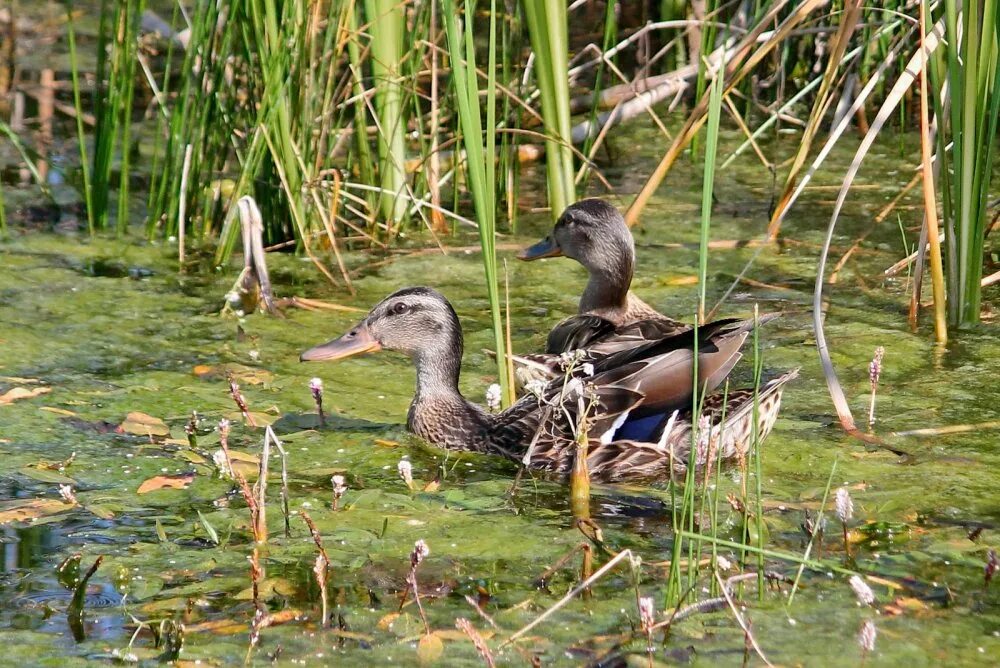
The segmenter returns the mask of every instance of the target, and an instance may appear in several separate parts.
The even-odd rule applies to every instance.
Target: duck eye
[[[407,304],[401,302],[397,302],[399,303],[394,304],[391,310],[393,314],[399,315],[408,312],[409,308]]]

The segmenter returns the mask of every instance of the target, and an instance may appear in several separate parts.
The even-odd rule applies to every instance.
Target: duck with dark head
[[[596,315],[618,326],[626,325],[642,320],[659,320],[681,329],[689,326],[661,314],[632,293],[630,289],[634,274],[635,262],[634,239],[621,214],[615,207],[600,199],[590,198],[571,204],[561,215],[550,234],[543,240],[520,252],[519,259],[529,261],[547,257],[564,256],[577,261],[588,271],[589,279],[579,302],[578,313]]]
[[[458,385],[463,349],[462,329],[454,309],[441,294],[428,287],[400,289],[377,304],[363,320],[343,336],[302,353],[302,361],[335,360],[383,349],[406,353],[416,365],[416,390],[406,421],[410,431],[440,447],[499,455],[533,468],[563,474],[571,471],[579,427],[585,424],[588,437],[588,468],[595,483],[670,476],[672,462],[683,468],[690,446],[690,377],[687,390],[662,381],[672,368],[690,368],[690,348],[658,349],[654,346],[632,354],[620,354],[598,371],[582,364],[571,366],[562,378],[523,396],[513,406],[493,414],[462,397]],[[752,396],[732,391],[724,402],[718,395],[706,400],[714,431],[721,440],[715,451],[725,458],[746,450],[752,423]],[[759,434],[762,439],[774,424],[783,385],[794,375],[793,371],[760,388]],[[720,351],[720,364],[729,367],[733,351]],[[711,380],[716,385],[726,373]],[[699,343],[711,348],[710,339]]]

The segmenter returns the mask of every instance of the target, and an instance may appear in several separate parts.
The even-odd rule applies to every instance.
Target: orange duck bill
[[[533,245],[520,251],[517,257],[521,260],[530,261],[548,257],[556,257],[564,255],[562,250],[551,235]]]
[[[350,331],[338,338],[312,348],[300,354],[300,361],[327,361],[341,359],[370,352],[374,352],[383,349],[379,343],[371,334],[366,322],[362,321]]]

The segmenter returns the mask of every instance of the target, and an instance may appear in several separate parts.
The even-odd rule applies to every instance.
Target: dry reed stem
[[[780,13],[788,4],[788,0],[776,0],[757,24],[740,42],[727,62],[723,95],[727,94],[740,81],[768,54],[783,42],[793,27],[802,21],[815,9],[828,3],[828,0],[805,0],[796,6],[792,13],[779,24],[777,28],[769,32],[768,39],[762,44],[757,45],[757,39],[769,26],[777,21]],[[648,202],[688,143],[707,120],[710,90],[706,90],[702,98],[686,120],[685,124],[629,208],[625,217],[628,225],[633,227]]]
[[[631,559],[633,555],[631,550],[627,549],[622,551],[596,572],[533,620],[512,635],[501,644],[501,648],[512,643],[559,610],[580,593],[587,589],[607,573],[626,557]]]
[[[804,166],[815,137],[830,105],[833,101],[833,88],[837,73],[841,66],[851,37],[858,25],[862,7],[862,0],[846,0],[837,31],[833,37],[826,69],[818,93],[793,162],[787,175],[784,189],[773,214],[768,229],[769,238],[773,239],[777,237],[781,223],[792,201],[799,175]]]
[[[948,339],[945,306],[945,295],[943,262],[941,253],[932,161],[932,153],[929,120],[927,83],[928,73],[928,58],[923,58],[920,80],[920,118],[923,194],[926,221],[930,250],[929,256],[934,304],[934,315],[935,335],[939,345],[945,345]],[[920,25],[920,52],[926,51],[926,37],[927,21],[925,3],[920,1],[919,21]]]
[[[716,570],[713,574],[721,588],[723,595],[733,614],[755,652],[767,666],[772,667],[774,666],[767,658],[752,634],[747,621],[741,615],[733,600],[725,582],[724,583]]]
[[[863,160],[878,134],[923,65],[927,58],[940,43],[940,37],[943,27],[943,20],[932,32],[933,40],[928,39],[924,46],[911,58],[904,72],[896,82],[879,111],[868,133],[857,150],[840,189],[827,231],[818,265],[813,301],[813,315],[816,344],[826,382],[840,422],[845,432],[862,440],[883,445],[881,440],[858,429],[848,402],[833,365],[825,335],[823,317],[823,289],[826,264],[836,225],[850,189]]]
[[[178,268],[179,272],[184,272],[185,252],[186,219],[187,213],[187,200],[188,180],[192,156],[193,144],[187,143],[185,150],[180,185],[178,215]]]
[[[470,621],[464,618],[460,618],[456,620],[456,628],[466,634],[473,643],[477,651],[483,659],[488,668],[494,668],[495,662],[493,657],[486,642],[483,638],[473,626]]]

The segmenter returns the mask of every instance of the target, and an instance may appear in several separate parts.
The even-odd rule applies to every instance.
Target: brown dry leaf
[[[169,427],[160,419],[139,411],[128,413],[125,419],[120,425],[120,429],[125,433],[141,436],[169,436],[170,432]]]
[[[38,387],[30,389],[22,387],[15,387],[0,396],[0,405],[6,405],[19,400],[36,397],[51,392],[51,387]]]
[[[423,489],[424,492],[434,492],[438,491],[441,485],[440,480],[434,480],[427,482]]]
[[[436,662],[443,654],[444,648],[442,640],[435,633],[427,634],[422,636],[418,644],[417,651],[417,656],[420,663],[426,665]]]
[[[74,504],[65,503],[60,499],[38,498],[34,499],[22,499],[11,502],[0,504],[0,525],[12,522],[21,522],[39,518],[44,516],[51,515],[73,508]]]
[[[382,439],[374,439],[374,443],[379,446],[384,447],[389,447],[394,448],[400,446],[400,442],[390,440]]]
[[[141,484],[137,490],[137,494],[145,494],[154,491],[165,489],[185,489],[193,482],[195,475],[193,472],[176,475],[166,475],[156,476],[145,481]]]

